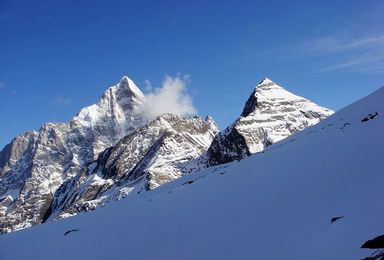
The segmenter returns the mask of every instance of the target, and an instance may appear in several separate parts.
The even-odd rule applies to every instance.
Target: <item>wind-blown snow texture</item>
[[[382,150],[384,146],[384,87],[369,96],[343,109],[314,126],[268,147],[265,151],[240,161],[214,167],[186,176],[153,190],[109,205],[94,212],[52,222],[29,229],[0,236],[0,259],[6,259],[162,259],[360,259],[371,254],[373,250],[359,248],[364,242],[384,233],[384,210],[380,202],[383,197],[384,165]],[[344,217],[331,224],[331,217]],[[68,230],[77,230],[64,235]]]
[[[153,189],[163,184],[200,169],[242,158],[252,153],[259,152],[272,143],[318,122],[333,112],[285,90],[268,79],[264,79],[255,89],[248,100],[241,116],[233,125],[217,136],[218,130],[212,118],[189,117],[164,114],[147,123],[142,113],[142,105],[149,102],[132,80],[124,76],[117,85],[109,88],[97,103],[83,109],[68,123],[48,123],[37,132],[29,132],[14,139],[0,154],[0,232],[4,233],[38,224],[49,220],[75,215],[79,212],[92,210],[112,200],[120,199],[132,194]]]

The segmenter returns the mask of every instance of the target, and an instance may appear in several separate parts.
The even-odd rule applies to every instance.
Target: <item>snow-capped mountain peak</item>
[[[382,259],[383,251],[380,247],[384,226],[384,211],[379,199],[384,197],[382,185],[384,181],[384,164],[382,152],[384,145],[384,105],[384,87],[370,95],[339,111],[319,124],[268,148],[265,152],[238,162],[213,167],[181,178],[152,191],[109,205],[89,214],[82,214],[64,221],[55,221],[32,229],[0,236],[0,259],[6,259],[154,259],[353,259]],[[142,250],[149,245],[150,249]]]
[[[209,115],[207,117],[206,115],[205,122],[206,122],[210,125],[212,129],[219,129],[218,125],[216,123],[213,118]]]
[[[210,165],[219,164],[242,158],[263,149],[273,143],[320,121],[332,112],[285,90],[270,80],[265,78],[253,91],[241,116],[230,126],[220,134],[216,125],[212,118],[188,117],[163,114],[149,122],[143,116],[141,108],[146,98],[132,80],[125,76],[117,84],[108,88],[96,104],[83,108],[69,123],[47,123],[40,130],[17,138],[0,153],[0,173],[2,184],[0,188],[0,232],[8,232],[38,224],[57,217],[66,217],[84,210],[93,209],[109,201],[156,188],[165,183]]]
[[[219,134],[215,139],[207,153],[211,165],[219,164],[242,158],[247,155],[260,152],[268,146],[320,121],[334,112],[318,105],[300,96],[298,96],[286,90],[268,78],[264,78],[254,89],[246,103],[240,117],[230,126]]]
[[[254,89],[248,100],[245,105],[244,109],[241,115],[242,117],[246,117],[251,114],[261,109],[266,108],[272,109],[272,106],[275,106],[276,108],[281,105],[284,106],[289,102],[303,103],[304,108],[312,109],[316,109],[317,105],[309,107],[304,107],[309,105],[308,100],[300,96],[294,94],[290,92],[274,82],[270,79],[264,78]]]
[[[80,170],[90,162],[98,158],[99,154],[107,148],[116,144],[120,139],[146,123],[146,119],[141,116],[140,106],[145,98],[143,94],[128,77],[124,77],[116,85],[109,87],[95,104],[84,108],[69,123],[48,123],[42,126],[39,132],[22,135],[0,152],[0,171],[1,175],[0,196],[0,232],[5,232],[30,226],[45,221],[50,214],[52,205],[56,195],[60,193],[59,188],[62,184],[78,175]],[[3,196],[9,200],[2,200]]]
[[[257,85],[264,85],[272,83],[274,84],[274,82],[270,79],[266,77],[264,77],[260,83]]]
[[[134,82],[127,76],[123,76],[118,84],[118,87],[121,88],[125,89],[128,93],[133,93],[131,94],[139,98],[143,98],[144,96],[140,89],[136,86]]]
[[[106,118],[110,118],[115,120],[120,125],[125,125],[127,120],[135,120],[139,115],[139,106],[145,99],[144,95],[131,79],[126,76],[124,76],[118,84],[107,89],[97,103],[88,107],[84,108],[78,113],[77,118],[83,121],[84,124],[90,123],[90,127],[101,121],[105,121]]]

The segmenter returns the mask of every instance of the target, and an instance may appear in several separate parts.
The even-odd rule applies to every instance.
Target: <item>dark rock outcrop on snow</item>
[[[384,235],[382,235],[374,238],[365,242],[361,247],[361,248],[365,248],[374,249],[384,248]]]

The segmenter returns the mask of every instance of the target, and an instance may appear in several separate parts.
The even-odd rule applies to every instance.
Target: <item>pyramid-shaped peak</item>
[[[272,80],[266,77],[264,77],[260,83],[259,82],[258,86],[271,84],[275,84]]]
[[[315,106],[317,105],[308,100],[300,96],[294,94],[288,91],[274,82],[268,78],[264,78],[255,88],[246,103],[241,116],[245,117],[253,113],[256,109],[260,109],[260,107],[264,107],[269,108],[273,107],[284,106],[281,104],[296,103],[300,103],[305,102],[310,103]]]
[[[117,85],[118,89],[127,90],[133,93],[137,95],[135,96],[143,96],[143,94],[141,91],[131,79],[127,76],[123,76]]]
[[[255,90],[264,91],[269,90],[276,89],[288,92],[282,87],[277,84],[270,79],[268,78],[263,78],[263,79],[255,88]]]
[[[294,99],[302,99],[302,97],[296,95],[290,92],[284,88],[267,78],[264,78],[255,88],[253,93],[251,94],[260,100],[263,99],[263,100],[274,99],[285,99],[289,100]]]
[[[95,104],[84,108],[78,113],[76,117],[86,122],[91,122],[93,125],[105,122],[112,118],[117,122],[113,122],[123,129],[127,126],[140,120],[136,120],[140,115],[138,108],[145,98],[144,94],[140,90],[131,79],[126,76],[123,76],[117,85],[109,87]]]

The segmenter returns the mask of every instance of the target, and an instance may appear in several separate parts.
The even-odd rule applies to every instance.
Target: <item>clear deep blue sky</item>
[[[106,88],[118,82],[123,75],[129,75],[142,90],[147,79],[156,87],[161,83],[165,75],[175,76],[179,73],[190,75],[189,91],[200,116],[211,115],[223,129],[240,114],[246,100],[256,84],[264,77],[268,77],[289,90],[330,108],[336,110],[368,94],[384,84],[384,1],[339,0],[335,1],[181,1],[97,1],[38,1],[0,0],[0,111],[2,120],[0,126],[0,149],[16,135],[28,130],[38,129],[45,121],[67,121],[83,107],[94,103],[102,94]]]

